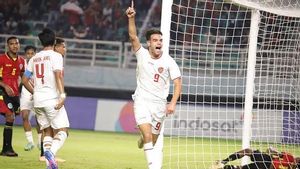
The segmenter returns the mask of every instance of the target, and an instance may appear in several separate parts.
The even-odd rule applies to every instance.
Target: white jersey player
[[[56,153],[62,146],[67,137],[67,128],[69,127],[69,123],[66,110],[65,111],[64,103],[66,96],[64,91],[63,74],[63,59],[62,55],[54,51],[55,34],[52,30],[45,28],[38,36],[44,48],[32,58],[31,58],[29,62],[26,70],[22,79],[24,86],[33,94],[34,106],[38,122],[39,122],[41,129],[43,129],[45,136],[43,140],[44,154],[47,161],[47,168],[57,169],[58,167],[55,158]],[[34,81],[34,87],[30,86],[29,79],[32,77]],[[54,138],[53,135],[53,129],[54,131]]]
[[[44,50],[39,52],[29,61],[27,69],[28,71],[33,72],[32,76],[34,81],[34,93],[33,98],[35,110],[38,115],[38,121],[41,126],[41,129],[44,129],[50,126],[54,129],[58,129],[64,127],[69,127],[69,123],[66,112],[64,106],[59,109],[60,113],[59,113],[54,109],[60,97],[58,90],[56,86],[56,82],[55,77],[53,71],[63,71],[63,60],[62,55],[52,50]],[[52,107],[52,110],[45,113],[39,114],[41,109],[43,110],[46,107]],[[49,123],[49,118],[53,120]]]
[[[162,54],[159,58],[152,58],[148,50],[142,47],[141,46],[135,54],[137,58],[137,67],[136,71],[137,87],[133,96],[135,102],[134,106],[135,114],[137,125],[148,123],[152,124],[152,133],[158,135],[160,131],[160,126],[166,114],[166,99],[169,94],[170,82],[171,79],[175,79],[181,77],[179,68],[174,59],[167,55]]]
[[[27,140],[27,144],[24,146],[24,150],[27,151],[28,151],[32,150],[35,146],[34,142],[33,137],[32,129],[30,121],[31,117],[35,115],[34,111],[33,110],[33,97],[31,93],[23,86],[22,87],[20,98],[20,109],[23,122],[23,127],[25,132],[25,136]],[[31,58],[36,54],[36,47],[29,45],[24,48],[25,56],[27,61]],[[42,132],[40,129],[38,123],[36,126],[38,134],[38,143],[37,143],[39,150],[41,147],[41,142]],[[33,84],[32,80],[31,81]]]
[[[142,47],[137,35],[135,20],[135,16],[136,12],[132,0],[132,5],[125,11],[128,18],[128,28],[129,36],[132,46],[132,48],[136,55],[137,59],[137,87],[133,96],[134,102],[134,110],[136,122],[142,135],[141,139],[139,141],[139,147],[144,147],[145,156],[148,164],[148,169],[157,169],[161,168],[161,159],[158,159],[156,152],[162,152],[159,150],[155,151],[155,144],[160,133],[161,127],[163,124],[164,119],[166,115],[171,114],[175,111],[176,104],[181,92],[181,75],[178,67],[174,60],[169,56],[162,53],[162,33],[158,30],[148,30],[146,33],[147,46],[148,50]],[[169,93],[170,81],[171,79],[174,84],[174,93],[171,100],[168,105],[166,100]]]

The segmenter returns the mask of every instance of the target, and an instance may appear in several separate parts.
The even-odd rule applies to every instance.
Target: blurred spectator
[[[160,26],[160,22],[161,14],[160,10],[161,12],[161,4],[160,4],[156,6],[155,7],[154,12],[151,17],[150,20],[150,27],[152,27],[159,28]]]
[[[87,27],[82,26],[84,25],[80,25],[76,28],[75,29],[72,25],[70,28],[70,29],[73,33],[74,37],[73,35],[73,38],[78,39],[85,39],[87,37],[89,30],[89,28]]]
[[[12,17],[11,17],[6,21],[5,26],[6,26],[4,30],[4,32],[10,32],[12,34],[17,34],[17,28],[18,24],[16,20]]]
[[[62,14],[67,16],[69,26],[70,25],[74,25],[81,24],[81,18],[83,14],[83,10],[79,5],[77,0],[69,0],[59,8]]]
[[[95,24],[97,19],[97,18],[101,18],[102,14],[101,4],[101,0],[93,0],[89,5],[84,11],[84,23],[86,26],[90,26]]]
[[[128,41],[127,24],[127,19],[123,12],[130,4],[131,0],[5,0],[0,0],[0,33],[5,34],[28,35],[36,36],[36,32],[47,26],[55,29],[58,35],[67,38],[93,39],[115,41]],[[173,12],[172,17],[171,28],[176,31],[171,32],[172,43],[182,43],[188,41],[193,41],[193,43],[224,45],[233,45],[239,47],[245,47],[247,43],[249,32],[246,28],[250,26],[250,13],[239,7],[225,3],[219,0],[212,0],[202,1],[192,0],[188,1],[174,0],[172,7]],[[135,2],[136,9],[140,10],[137,19],[137,23],[144,22],[149,9],[154,1],[148,0],[139,0]],[[160,28],[161,0],[158,3],[150,17],[148,27]],[[276,34],[269,36],[273,43],[278,43],[281,37]]]
[[[112,1],[108,1],[110,2],[104,4],[103,10],[103,14],[102,12],[104,19],[105,19],[109,21],[110,22],[112,22],[112,16],[113,6]]]
[[[46,6],[47,4],[47,7],[49,10],[47,21],[48,25],[55,25],[58,19],[60,14],[59,9],[60,1],[58,0],[48,0]]]
[[[45,15],[42,15],[47,13],[47,11],[45,1],[46,0],[32,0],[30,6],[29,14],[30,20],[38,21],[42,21],[43,18],[41,18]]]
[[[24,19],[27,19],[30,7],[31,1],[32,0],[20,0],[19,3],[19,12],[20,16]]]

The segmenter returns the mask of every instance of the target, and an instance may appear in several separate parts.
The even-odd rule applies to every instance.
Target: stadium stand
[[[68,47],[66,62],[67,65],[102,66],[125,68],[135,68],[136,60],[133,56],[130,48],[128,44],[127,21],[124,11],[130,3],[130,0],[47,0],[12,0],[10,1],[0,1],[0,19],[2,26],[0,28],[1,39],[0,46],[3,51],[5,46],[5,39],[12,34],[20,36],[22,46],[29,44],[40,46],[36,38],[37,33],[41,31],[44,27],[54,28],[59,36],[66,38]],[[187,23],[195,22],[202,26],[196,27],[171,24],[171,26],[190,32],[190,36],[179,36],[176,43],[188,43],[193,39],[198,38],[201,44],[192,44],[192,46],[207,45],[211,45],[211,53],[196,54],[186,53],[187,56],[191,57],[195,56],[195,65],[210,65],[213,67],[231,68],[236,69],[243,57],[238,50],[234,55],[228,56],[221,51],[218,51],[218,47],[227,50],[222,46],[228,46],[228,50],[240,49],[244,48],[248,38],[249,30],[239,30],[231,31],[236,27],[242,27],[241,24],[251,24],[247,22],[243,22],[243,17],[250,17],[248,13],[227,12],[229,8],[234,12],[234,6],[222,6],[214,0],[208,1],[191,1],[191,4],[182,4],[178,6],[177,0],[174,0],[173,10],[179,14],[172,17],[186,21],[186,25],[191,25]],[[160,22],[161,0],[153,1],[149,0],[135,1],[136,9],[138,10],[137,23],[142,41],[146,41],[142,37],[145,26],[160,28]],[[199,16],[195,20],[183,17],[187,7],[192,5],[196,5],[202,9],[198,11]],[[174,44],[171,40],[171,51]],[[213,19],[205,19],[211,17],[212,15]],[[212,12],[214,11],[223,11],[221,12]],[[204,29],[209,27],[213,29]],[[171,36],[174,36],[171,31]]]
[[[11,34],[29,36],[36,36],[37,34],[42,28],[47,26],[56,30],[58,35],[67,38],[72,38],[117,41],[127,41],[127,22],[125,14],[124,16],[124,11],[130,2],[129,0],[92,0],[88,1],[84,0],[25,0],[13,0],[9,1],[0,1],[0,19],[2,27],[0,29],[0,34]],[[149,1],[137,1],[136,5],[141,14],[137,19],[139,26],[142,24],[144,15],[150,7],[152,2],[148,0]]]

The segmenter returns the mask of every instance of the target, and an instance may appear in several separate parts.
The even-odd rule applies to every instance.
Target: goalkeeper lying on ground
[[[210,168],[213,169],[300,169],[300,157],[295,157],[291,154],[287,152],[279,152],[272,148],[268,148],[266,152],[262,152],[258,150],[246,149],[236,152],[230,155],[226,158],[220,161],[218,161]],[[245,156],[249,156],[251,160],[251,163],[242,166],[230,165],[226,165],[228,162],[236,160],[241,158]]]

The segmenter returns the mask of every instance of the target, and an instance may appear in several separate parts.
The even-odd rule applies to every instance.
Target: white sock
[[[144,149],[145,155],[148,165],[148,169],[156,169],[154,166],[154,157],[155,153],[154,155],[153,143],[151,142],[147,143],[144,144]]]
[[[44,151],[49,151],[52,146],[53,138],[49,136],[45,136],[43,140],[43,145],[42,145],[44,149]],[[49,164],[48,160],[45,160],[47,166],[49,166]]]
[[[154,146],[154,151],[155,155],[154,156],[157,167],[157,169],[161,169],[162,168],[163,156],[163,134],[160,134],[155,145]]]
[[[43,145],[44,151],[49,150],[50,150],[50,149],[52,146],[53,138],[49,136],[45,136],[43,140]]]
[[[55,155],[60,148],[61,148],[65,141],[67,137],[67,133],[64,131],[59,131],[55,136],[53,140],[52,146],[51,148],[51,152]]]
[[[33,143],[34,144],[33,138],[32,131],[26,131],[25,134],[27,141]]]

